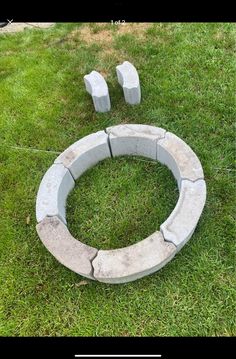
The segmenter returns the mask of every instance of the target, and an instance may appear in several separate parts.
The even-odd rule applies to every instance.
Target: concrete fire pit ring
[[[99,131],[83,138],[73,144],[57,157],[53,164],[45,174],[40,184],[36,201],[37,232],[42,242],[58,261],[73,271],[85,277],[107,283],[123,283],[135,280],[158,270],[171,260],[175,255],[187,242],[191,237],[196,227],[205,204],[206,196],[206,186],[202,166],[197,156],[185,142],[175,135],[161,128],[147,125],[129,124],[110,127],[103,131]],[[66,199],[69,193],[73,189],[75,182],[85,171],[104,159],[123,155],[143,156],[160,162],[168,167],[172,172],[178,184],[179,192],[179,198],[173,211],[164,223],[160,226],[160,230],[141,241],[130,246],[113,250],[99,250],[82,243],[71,235],[66,224]]]

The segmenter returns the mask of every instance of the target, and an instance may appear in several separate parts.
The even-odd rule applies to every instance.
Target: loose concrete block
[[[108,283],[123,283],[135,280],[158,270],[162,267],[174,257],[177,248],[171,243],[165,242],[161,233],[156,231],[155,233],[143,240],[133,245],[127,247],[114,250],[99,250],[97,255],[93,261],[94,276],[98,281]]]
[[[73,188],[75,183],[69,171],[61,164],[53,164],[47,171],[44,176],[40,184],[37,196],[36,203],[36,214],[37,222],[41,221],[47,216],[58,216],[66,224],[66,212],[65,214],[66,199],[69,193]]]
[[[87,91],[92,97],[95,109],[98,112],[105,112],[109,111],[111,107],[109,93],[107,84],[104,78],[101,74],[96,71],[93,71],[89,74],[84,76],[84,78],[85,86]]]
[[[66,226],[58,217],[54,216],[52,217],[45,217],[43,221],[36,226],[37,232],[41,240],[45,246],[49,251],[58,261],[71,270],[79,274],[88,278],[93,279],[93,269],[91,263],[92,259],[97,255],[97,249],[96,249],[84,244],[77,240],[71,235]]]
[[[157,154],[157,140],[164,138],[166,132],[164,129],[152,126],[139,124],[128,124],[124,125],[120,125],[107,128],[106,131],[109,136],[111,151],[113,156],[128,155],[135,155],[142,156],[156,160]]]
[[[204,175],[202,167],[200,162],[198,158],[191,148],[182,140],[178,137],[172,133],[168,132],[165,134],[165,138],[158,141],[157,150],[157,160],[166,165],[172,172],[178,183],[180,189],[180,185],[181,179],[188,179],[192,181],[199,179],[203,179]]]
[[[124,60],[123,64],[117,66],[116,69],[117,76],[119,84],[122,86],[124,94],[125,100],[128,103],[133,105],[135,104],[139,104],[141,100],[141,93],[139,77],[138,73],[136,69],[130,62]]]
[[[73,144],[57,157],[54,163],[56,164],[60,163],[70,170],[72,175],[75,180],[80,176],[88,169],[96,164],[106,158],[111,157],[111,155],[108,143],[108,135],[103,131],[99,131],[83,138]]]
[[[181,185],[180,191],[180,195],[176,206],[171,214],[168,218],[160,227],[162,233],[166,241],[172,242],[176,246],[179,251],[191,237],[196,227],[200,217],[205,204],[206,198],[206,185],[204,180],[197,180],[196,182],[192,182],[188,180],[182,180]]]

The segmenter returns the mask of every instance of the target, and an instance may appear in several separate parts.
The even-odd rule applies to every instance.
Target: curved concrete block
[[[106,131],[109,136],[111,151],[113,156],[128,155],[135,155],[142,156],[156,160],[157,152],[157,140],[164,138],[166,132],[164,129],[152,126],[139,124],[128,124],[124,125],[120,125],[107,128]]]
[[[61,164],[53,164],[47,171],[44,176],[40,184],[39,189],[37,194],[36,205],[36,216],[37,222],[41,221],[47,216],[58,216],[66,225],[66,212],[65,214],[66,199],[69,193],[73,188],[75,183],[69,171]]]
[[[160,228],[165,240],[171,242],[176,246],[179,251],[191,237],[196,227],[200,217],[205,204],[206,198],[206,185],[204,180],[199,180],[195,182],[192,182],[188,180],[182,180],[181,183],[180,195],[176,206],[171,214],[168,218],[160,227]]]
[[[77,240],[71,235],[66,226],[60,219],[55,216],[53,217],[47,217],[41,222],[36,226],[37,232],[41,240],[45,246],[58,261],[68,268],[75,272],[88,278],[93,279],[93,269],[91,263],[92,259],[97,255],[97,249],[91,247],[84,244]]]
[[[136,69],[130,62],[124,60],[123,64],[117,66],[116,69],[117,76],[119,84],[122,86],[124,94],[125,100],[128,103],[133,105],[134,104],[139,104],[141,100],[141,93],[139,77],[138,73]]]
[[[157,160],[166,165],[172,172],[178,183],[180,189],[180,185],[181,179],[188,179],[192,181],[199,179],[203,179],[204,175],[202,167],[200,162],[198,158],[191,148],[182,140],[178,137],[172,133],[168,132],[165,134],[165,138],[158,141],[157,150]]]
[[[88,169],[96,164],[100,161],[106,158],[111,157],[111,155],[108,143],[108,135],[103,131],[99,131],[83,138],[73,144],[57,157],[54,163],[56,164],[60,163],[70,170],[71,173],[75,180],[80,176]]]
[[[96,71],[93,71],[89,74],[84,76],[84,78],[85,86],[87,91],[92,97],[95,109],[98,112],[105,112],[109,111],[111,107],[109,93],[107,84],[104,78],[101,74]]]
[[[177,248],[171,243],[165,242],[161,233],[156,231],[155,233],[143,240],[133,245],[127,247],[114,250],[99,250],[97,255],[93,261],[92,264],[94,268],[94,278],[101,282],[110,283],[123,283],[132,281],[154,272],[158,270],[162,267],[174,257]]]

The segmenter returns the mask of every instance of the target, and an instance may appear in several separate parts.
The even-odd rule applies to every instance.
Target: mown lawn
[[[109,24],[72,24],[59,24],[47,30],[27,29],[21,33],[0,36],[0,335],[8,336],[220,336],[236,335],[235,307],[236,303],[235,248],[235,149],[235,44],[236,24],[166,23],[113,26]],[[191,240],[171,262],[159,272],[134,282],[121,285],[109,285],[87,280],[64,268],[43,246],[35,230],[35,199],[42,176],[60,152],[77,140],[90,133],[121,123],[140,123],[156,125],[175,133],[191,146],[202,162],[207,186],[207,202],[199,224]],[[116,248],[136,242],[158,229],[174,207],[178,197],[177,185],[167,167],[143,159],[123,157],[104,161],[83,175],[68,200],[67,212],[69,229],[77,238],[99,248]],[[115,66],[124,60],[130,60],[139,71],[142,89],[142,103],[134,107],[125,104],[121,89],[116,79]],[[110,91],[112,110],[104,114],[94,112],[90,96],[84,90],[83,76],[95,69],[106,77]]]

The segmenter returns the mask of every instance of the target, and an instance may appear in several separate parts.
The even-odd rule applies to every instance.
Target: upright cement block
[[[156,231],[155,233],[143,240],[131,246],[114,250],[99,250],[97,255],[92,263],[94,268],[94,276],[98,281],[108,283],[123,283],[132,281],[157,271],[173,258],[176,252],[176,247],[171,243],[165,242],[161,233]]]
[[[132,155],[142,156],[156,160],[157,152],[157,141],[165,136],[166,131],[164,129],[152,126],[139,124],[127,124],[125,125],[120,125],[107,128],[106,131],[109,136],[111,151],[113,156]]]
[[[180,195],[176,206],[171,214],[167,219],[160,227],[160,228],[165,240],[170,242],[174,244],[179,251],[191,237],[196,227],[200,217],[205,204],[206,198],[206,185],[204,180],[197,180],[196,182],[192,182],[188,180],[182,180],[181,182]]]
[[[54,216],[55,217],[45,217],[43,221],[36,226],[37,232],[41,240],[45,246],[49,251],[58,261],[71,270],[81,275],[94,280],[93,274],[93,270],[91,262],[97,253],[97,249],[93,248],[82,243],[74,238],[70,233],[65,225],[58,217]]]
[[[73,188],[75,183],[69,171],[61,164],[53,164],[47,171],[44,176],[40,184],[36,200],[36,216],[37,222],[41,221],[47,216],[58,216],[66,225],[66,213],[65,209],[66,205],[66,199],[69,193]]]
[[[166,165],[172,172],[178,183],[179,189],[180,187],[181,179],[188,179],[192,181],[204,178],[203,170],[200,162],[198,158],[191,148],[182,140],[178,137],[172,133],[167,132],[164,139],[160,139],[158,142],[157,151],[157,160]]]
[[[119,84],[122,86],[124,94],[125,100],[128,103],[132,105],[137,104],[139,104],[141,100],[141,91],[139,77],[138,73],[135,67],[129,62],[124,60],[123,64],[117,66],[116,69],[117,76]]]
[[[84,137],[70,146],[62,153],[57,157],[54,163],[57,164],[61,163],[67,168],[69,169],[72,175],[75,180],[79,177],[88,169],[92,167],[100,161],[112,156],[111,155],[108,143],[108,135],[103,131],[99,131]]]
[[[109,93],[107,84],[104,78],[101,74],[96,71],[93,71],[89,74],[84,76],[84,80],[86,89],[87,91],[92,97],[95,109],[98,112],[106,112],[110,110],[111,106]]]

